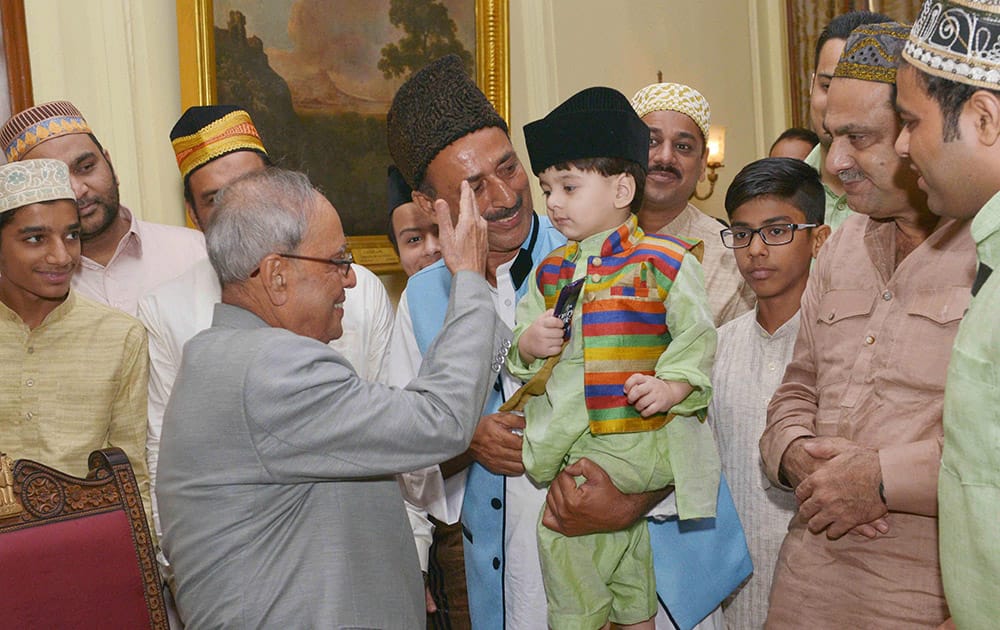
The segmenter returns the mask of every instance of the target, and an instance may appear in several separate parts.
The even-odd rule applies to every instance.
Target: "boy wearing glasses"
[[[703,250],[701,242],[643,233],[633,212],[641,206],[648,158],[649,131],[622,94],[608,88],[589,88],[570,98],[543,119],[524,127],[532,168],[539,177],[550,220],[570,243],[552,253],[537,266],[527,295],[518,306],[515,339],[507,358],[511,374],[530,381],[525,389],[541,393],[526,402],[523,459],[526,472],[536,483],[549,483],[564,466],[586,457],[605,470],[622,493],[638,493],[674,485],[679,518],[715,517],[720,466],[711,431],[703,421],[711,391],[709,379],[716,335],[697,256]],[[644,520],[622,531],[574,537],[563,536],[538,523],[539,550],[551,628],[595,628],[611,621],[624,627],[653,627],[657,601],[648,529]]]
[[[798,159],[770,158],[750,163],[735,178],[724,201],[732,227],[721,231],[723,245],[733,250],[740,273],[757,296],[757,308],[723,325],[718,331],[718,348],[712,378],[714,392],[708,415],[716,434],[723,468],[744,528],[756,572],[724,609],[727,627],[759,628],[764,625],[773,569],[787,526],[797,508],[794,495],[769,484],[760,463],[757,441],[765,426],[768,400],[780,383],[799,329],[799,304],[807,282],[811,262],[831,231],[824,223],[824,193],[818,172]]]

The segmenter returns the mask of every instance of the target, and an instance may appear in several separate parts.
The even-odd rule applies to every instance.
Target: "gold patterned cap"
[[[91,134],[91,130],[81,113],[73,104],[67,101],[54,101],[35,106],[25,110],[10,118],[0,129],[0,142],[8,162],[18,161],[24,154],[39,144],[57,137],[70,134]]]
[[[901,52],[909,34],[910,26],[896,22],[882,22],[882,23],[862,25],[853,30],[846,41],[844,50],[834,72],[834,77],[849,78],[891,84],[895,84],[897,70],[901,56]]]
[[[929,74],[971,85],[995,90],[1000,89],[1000,0],[960,0],[944,1],[926,0],[914,24],[904,49],[903,56],[909,63]]]
[[[70,184],[68,167],[62,161],[50,159],[29,159],[0,166],[0,214],[35,203],[63,199],[73,200],[75,204],[76,198]]]
[[[182,178],[186,180],[193,171],[211,161],[231,152],[245,150],[257,152],[265,156],[267,154],[258,132],[247,112],[232,105],[191,106],[181,117],[174,126],[170,134],[171,141]]]
[[[655,83],[641,89],[631,98],[631,104],[640,118],[653,111],[674,111],[685,114],[693,120],[702,132],[704,140],[708,138],[711,113],[708,101],[700,92],[686,85],[675,83]]]

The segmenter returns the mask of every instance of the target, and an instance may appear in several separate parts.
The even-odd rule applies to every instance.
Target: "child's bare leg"
[[[622,625],[608,623],[603,630],[608,630],[608,628],[612,628],[616,630],[655,630],[655,616],[645,621],[634,624]]]

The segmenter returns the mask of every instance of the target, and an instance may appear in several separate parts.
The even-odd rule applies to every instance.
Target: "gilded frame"
[[[178,31],[181,100],[182,110],[191,106],[216,103],[216,88],[213,19],[213,0],[176,0]],[[509,121],[510,104],[509,87],[509,0],[474,0],[476,29],[476,69],[477,83],[502,116]],[[392,272],[400,269],[397,258],[386,236],[381,234],[370,236],[350,236],[351,245],[357,259],[377,273]]]

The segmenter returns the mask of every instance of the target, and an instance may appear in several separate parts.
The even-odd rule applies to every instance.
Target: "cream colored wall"
[[[663,80],[687,84],[704,93],[712,108],[712,122],[726,126],[726,167],[720,170],[715,193],[708,201],[694,203],[709,213],[724,216],[723,197],[730,181],[743,165],[765,155],[773,138],[786,128],[787,111],[783,20],[784,6],[780,0],[713,0],[705,3],[688,0],[633,0],[613,2],[606,0],[511,0],[512,119],[516,142],[525,158],[521,129],[525,123],[539,118],[574,93],[589,86],[607,85],[631,97],[638,89],[656,81],[658,70],[663,72]],[[542,207],[536,193],[536,209]]]
[[[592,85],[609,85],[628,95],[654,80],[661,69],[665,80],[690,84],[704,93],[712,106],[714,121],[727,127],[727,167],[721,170],[715,195],[700,207],[713,214],[724,215],[722,200],[729,182],[742,165],[764,155],[772,139],[787,125],[782,0],[510,0],[512,132],[521,154],[526,160],[521,126],[544,115],[574,92]],[[175,3],[171,0],[32,0],[25,5],[36,103],[65,98],[77,104],[111,154],[121,182],[123,202],[134,207],[144,219],[182,225],[184,204],[167,134],[180,113]]]
[[[146,220],[183,225],[183,202],[179,178],[168,132],[180,114],[180,99],[175,6],[173,0],[28,0],[25,7],[35,103],[66,99],[76,104],[111,156],[121,184],[121,200]]]

